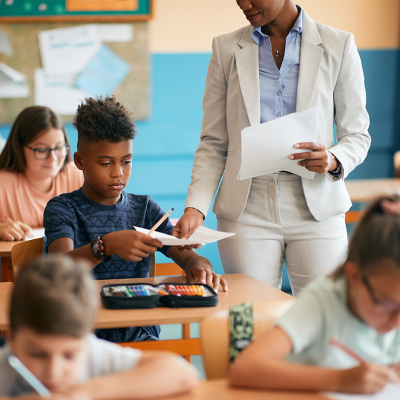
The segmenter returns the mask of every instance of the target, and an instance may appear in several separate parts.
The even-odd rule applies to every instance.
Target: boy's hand
[[[17,240],[24,240],[26,237],[31,235],[31,228],[27,225],[19,221],[14,222],[8,218],[6,223],[0,223],[0,240],[12,241]]]
[[[125,230],[121,231],[113,232],[103,236],[104,246],[104,255],[117,255],[125,260],[137,262],[149,256],[149,254],[154,253],[157,249],[163,246],[161,242],[149,236],[134,230]]]
[[[212,287],[216,293],[218,291],[220,283],[223,287],[223,291],[228,292],[228,286],[226,280],[218,276],[212,269],[210,262],[204,257],[198,256],[193,261],[191,260],[185,270],[186,274],[186,279],[187,283],[193,284],[198,283],[206,284]]]
[[[371,394],[382,390],[389,382],[399,382],[399,377],[395,369],[380,365],[377,365],[369,363],[365,363],[357,367],[349,369],[338,371],[340,375],[339,382],[337,389],[338,391],[352,393]]]

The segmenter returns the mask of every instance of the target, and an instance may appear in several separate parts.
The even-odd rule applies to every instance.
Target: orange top
[[[41,193],[31,186],[23,173],[19,173],[4,171],[0,171],[0,220],[4,221],[5,215],[15,221],[20,221],[32,227],[36,227],[43,226],[43,212],[49,200],[58,195],[76,190],[82,186],[84,180],[82,172],[76,168],[73,162],[69,162],[65,167],[53,180],[52,188],[46,193]]]

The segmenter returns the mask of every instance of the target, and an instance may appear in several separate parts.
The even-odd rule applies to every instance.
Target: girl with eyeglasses
[[[382,390],[389,382],[399,382],[400,366],[400,196],[392,195],[377,200],[367,211],[355,230],[350,243],[347,260],[333,275],[316,281],[307,286],[287,314],[276,321],[274,327],[258,338],[241,353],[233,365],[230,376],[231,385],[259,388],[334,391],[369,394]]]
[[[0,240],[21,240],[30,235],[31,227],[38,227],[43,226],[43,211],[48,201],[58,195],[78,189],[83,183],[83,176],[71,160],[68,138],[61,118],[48,108],[40,106],[33,106],[25,109],[18,115],[12,127],[6,144],[0,156]]]

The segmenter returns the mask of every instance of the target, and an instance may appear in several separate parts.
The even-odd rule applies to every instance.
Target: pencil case
[[[212,307],[218,305],[218,295],[209,285],[199,284],[188,284],[168,282],[155,285],[146,283],[124,284],[110,284],[102,286],[101,293],[102,302],[106,308],[113,309],[136,309],[162,307],[182,308],[191,307]]]

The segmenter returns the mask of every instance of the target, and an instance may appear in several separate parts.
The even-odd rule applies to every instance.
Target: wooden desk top
[[[281,391],[254,390],[248,389],[241,389],[229,387],[227,381],[223,379],[202,381],[192,392],[186,395],[165,398],[165,400],[208,400],[212,399],[225,400],[303,400],[323,400],[327,399],[316,393],[309,392]]]
[[[219,310],[226,309],[233,305],[247,301],[254,302],[258,302],[283,298],[287,298],[289,295],[274,288],[246,274],[228,274],[222,276],[227,280],[229,288],[229,293],[219,292],[219,303],[217,307],[185,308],[177,309],[162,307],[151,309],[127,310],[113,310],[107,309],[102,305],[95,324],[95,328],[113,328],[133,326],[142,326],[160,324],[191,323],[198,322],[203,318]],[[8,308],[9,300],[14,283],[5,282],[0,284],[0,330],[7,330],[9,325],[8,318]],[[108,280],[98,281],[99,293],[102,285],[111,283],[138,282],[145,282],[157,284],[164,281],[175,282],[185,282],[186,277],[173,277],[161,278],[134,279],[122,280]]]
[[[287,298],[289,295],[262,282],[246,274],[230,274],[222,275],[227,281],[229,290],[227,293],[218,291],[219,303],[217,307],[185,308],[177,309],[165,307],[160,307],[152,309],[126,310],[114,310],[106,309],[103,305],[99,313],[96,324],[96,328],[113,328],[133,326],[142,326],[158,324],[170,324],[193,323],[199,322],[205,317],[217,311],[228,308],[233,305],[248,301],[255,302]],[[165,278],[160,277],[158,278],[136,279],[120,280],[110,280],[98,281],[99,289],[99,293],[102,285],[113,283],[140,282],[144,282],[158,284],[164,281],[175,282],[186,282],[186,277],[171,277]]]
[[[345,183],[351,199],[354,202],[358,202],[371,201],[382,195],[387,195],[400,190],[400,178],[394,178],[390,179],[385,179],[363,180],[353,180],[345,181]]]
[[[15,283],[9,282],[3,282],[1,283],[0,284],[0,331],[5,330],[7,330],[9,326],[9,320],[8,316],[9,308],[9,302],[14,284]]]
[[[11,257],[11,250],[13,246],[22,242],[23,241],[6,241],[0,240],[0,257]]]

